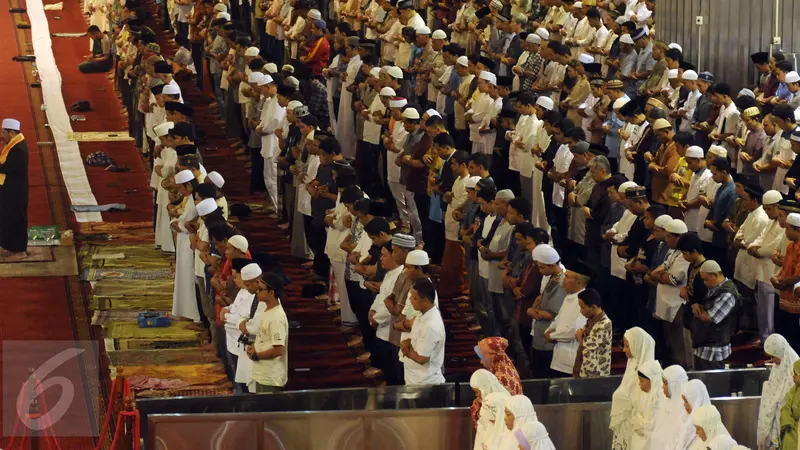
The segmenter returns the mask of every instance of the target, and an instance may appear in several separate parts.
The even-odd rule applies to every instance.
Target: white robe
[[[336,137],[341,146],[343,156],[352,158],[355,157],[356,141],[354,118],[354,113],[352,105],[353,94],[346,88],[353,84],[362,64],[360,56],[356,55],[349,61],[346,71],[347,75],[346,80],[342,82],[342,88],[339,109],[339,115],[336,130]]]
[[[196,322],[200,320],[200,315],[197,306],[195,288],[195,268],[194,251],[191,247],[190,240],[190,233],[185,229],[185,224],[197,218],[197,212],[194,203],[191,198],[187,201],[182,215],[176,220],[181,231],[177,236],[175,272],[175,279],[172,314],[192,319]]]
[[[771,221],[764,210],[763,206],[759,205],[759,207],[748,215],[744,222],[735,235],[735,240],[741,239],[746,248],[756,240]],[[751,289],[755,289],[757,278],[757,270],[755,270],[759,263],[759,259],[752,256],[744,249],[740,249],[737,254],[735,262],[735,266],[734,279],[741,282]]]
[[[161,151],[161,163],[162,167],[161,172],[162,176],[158,180],[156,200],[157,208],[155,236],[155,245],[165,252],[175,252],[175,245],[172,232],[170,225],[171,220],[168,213],[167,207],[169,204],[169,191],[165,189],[161,186],[161,181],[168,179],[174,174],[177,161],[177,155],[174,149],[165,146]]]
[[[333,91],[335,82],[333,78],[326,79],[327,96],[327,100],[329,117],[330,125],[331,129],[335,131],[337,128],[337,124],[336,117],[334,109],[334,93]],[[327,69],[338,69],[339,63],[340,55],[337,54],[331,61]]]

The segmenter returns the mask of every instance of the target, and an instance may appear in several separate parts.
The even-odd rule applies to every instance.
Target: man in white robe
[[[587,320],[580,312],[580,307],[578,301],[580,293],[584,291],[590,280],[588,276],[571,270],[566,270],[563,287],[567,294],[558,313],[545,333],[545,338],[555,342],[553,358],[550,369],[566,374],[571,375],[572,373],[579,345],[576,335],[577,331],[585,326]],[[580,272],[587,272],[586,268]]]
[[[285,108],[278,103],[277,92],[277,87],[271,76],[266,75],[256,82],[260,87],[263,96],[267,99],[263,105],[260,122],[256,129],[257,134],[261,135],[261,154],[264,158],[264,180],[273,207],[277,209],[279,204],[277,182],[277,159],[280,152],[278,138],[275,133],[286,113]]]
[[[177,232],[175,271],[175,278],[172,314],[176,316],[185,317],[196,322],[200,321],[200,317],[195,290],[195,266],[194,251],[191,247],[190,236],[196,229],[197,213],[193,196],[194,186],[198,183],[191,170],[184,170],[175,174],[175,183],[184,199],[184,210],[181,216],[171,222],[172,229]]]
[[[346,70],[341,76],[342,81],[341,88],[341,94],[339,106],[339,114],[336,125],[335,134],[337,139],[341,146],[343,156],[350,158],[355,157],[356,141],[353,102],[353,91],[358,87],[354,83],[362,65],[362,61],[358,51],[359,39],[356,37],[348,37],[346,44],[346,52],[345,56],[349,59]]]

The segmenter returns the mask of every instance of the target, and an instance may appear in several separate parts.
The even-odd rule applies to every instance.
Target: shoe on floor
[[[371,356],[371,352],[364,352],[356,358],[357,362],[361,363],[362,364],[368,364],[370,361]]]

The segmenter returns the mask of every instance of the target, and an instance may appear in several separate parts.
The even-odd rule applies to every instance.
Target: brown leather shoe
[[[347,342],[348,347],[353,348],[363,346],[363,337],[361,336],[357,336]]]
[[[356,358],[357,362],[361,363],[362,364],[370,364],[371,352],[364,352]]]

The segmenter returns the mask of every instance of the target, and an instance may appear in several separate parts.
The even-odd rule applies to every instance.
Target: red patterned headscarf
[[[494,374],[500,382],[508,391],[510,395],[522,395],[522,389],[519,374],[514,364],[507,354],[508,342],[505,338],[499,337],[490,337],[482,340],[477,344],[486,361],[488,370]]]

